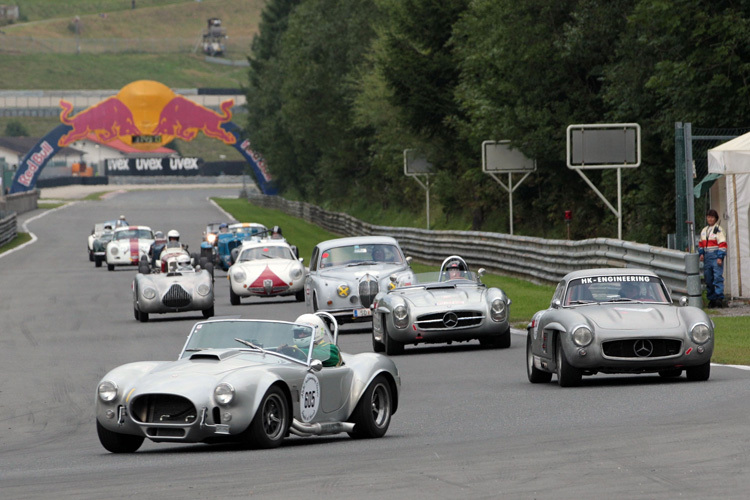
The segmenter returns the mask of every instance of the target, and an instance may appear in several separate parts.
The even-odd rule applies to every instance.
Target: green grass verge
[[[290,242],[297,245],[307,265],[313,248],[318,242],[337,236],[303,220],[287,215],[280,211],[258,207],[242,199],[223,199],[213,199],[225,210],[242,222],[260,222],[267,226],[279,225]],[[511,322],[514,327],[524,329],[534,313],[548,307],[555,287],[535,284],[520,279],[491,274],[486,274],[482,280],[485,284],[503,289],[513,302],[511,306]],[[738,316],[734,317],[712,316],[716,326],[715,349],[712,361],[724,364],[750,365],[750,316]],[[437,270],[435,266],[413,262],[412,267],[415,272],[425,272]]]
[[[27,233],[23,232],[18,232],[16,238],[4,245],[0,247],[0,254],[13,249],[31,240],[31,236]]]
[[[57,208],[66,204],[66,202],[38,202],[37,207],[39,209],[52,209]]]

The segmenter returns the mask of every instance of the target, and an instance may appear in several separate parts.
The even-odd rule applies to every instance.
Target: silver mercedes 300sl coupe
[[[704,311],[697,307],[687,306],[686,298],[680,299],[679,305],[673,304],[668,288],[653,271],[634,269],[592,269],[569,273],[561,280],[552,298],[550,308],[535,313],[528,327],[526,358],[528,380],[533,383],[550,382],[553,373],[557,375],[559,386],[577,386],[584,375],[624,373],[656,373],[665,378],[679,377],[684,370],[689,380],[704,381],[710,377],[710,361],[714,346],[714,324]]]

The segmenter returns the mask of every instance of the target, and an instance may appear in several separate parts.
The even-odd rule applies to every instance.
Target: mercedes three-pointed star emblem
[[[457,326],[458,324],[458,318],[456,314],[452,312],[447,312],[443,317],[443,322],[446,328],[453,328]]]
[[[634,346],[634,352],[636,356],[641,357],[650,357],[654,350],[654,347],[651,341],[647,339],[640,339],[635,341]]]

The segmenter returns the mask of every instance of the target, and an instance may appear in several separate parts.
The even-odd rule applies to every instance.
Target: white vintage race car
[[[193,311],[202,311],[204,319],[214,316],[214,297],[213,276],[208,270],[193,267],[190,257],[185,254],[180,254],[165,261],[167,272],[150,273],[150,269],[147,265],[138,267],[140,271],[136,276],[133,282],[133,306],[135,319],[147,323],[150,314],[157,314]]]
[[[106,251],[106,261],[108,270],[113,271],[116,266],[131,265],[138,266],[142,257],[148,258],[149,249],[154,242],[154,235],[150,227],[146,226],[127,226],[115,229],[112,240],[107,244]]]
[[[227,276],[230,283],[230,304],[239,305],[242,297],[268,297],[294,295],[297,301],[305,300],[304,289],[305,269],[301,258],[298,259],[289,244],[284,240],[270,240],[248,241],[243,243],[236,262],[229,268]]]

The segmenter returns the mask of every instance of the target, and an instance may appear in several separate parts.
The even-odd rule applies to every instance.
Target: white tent
[[[725,296],[730,297],[750,297],[750,174],[750,132],[718,146],[708,151],[708,174],[720,174],[724,176],[719,178],[711,188],[711,200],[712,208],[716,209],[721,219],[720,223],[726,232],[728,249],[725,267]],[[700,218],[695,228],[699,231],[706,222]]]

